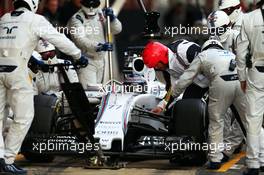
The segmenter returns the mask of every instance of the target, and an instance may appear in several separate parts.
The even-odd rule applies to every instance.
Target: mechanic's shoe
[[[248,168],[244,173],[243,171],[243,175],[259,175],[259,169],[252,168]]]
[[[220,168],[222,164],[219,162],[209,162],[208,166],[207,164],[207,169],[214,170],[216,170]]]
[[[26,175],[27,173],[27,171],[19,167],[15,164],[14,163],[12,164],[6,164],[4,159],[1,158],[0,161],[0,174],[11,175]]]
[[[0,158],[0,174],[3,175],[12,175],[12,174],[5,171],[5,168],[6,164],[4,159],[2,158]]]
[[[14,163],[12,164],[6,164],[5,171],[8,172],[9,172],[15,175],[26,175],[27,173],[27,171],[19,167],[15,164]]]
[[[222,157],[221,163],[225,163],[229,161],[229,158],[226,154],[222,153],[223,155],[223,159]]]

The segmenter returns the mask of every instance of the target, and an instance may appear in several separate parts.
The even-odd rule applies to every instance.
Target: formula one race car
[[[126,62],[124,73],[124,82],[120,82],[112,80],[106,85],[98,89],[89,89],[85,92],[80,83],[70,83],[65,72],[63,64],[55,65],[60,69],[64,82],[60,84],[68,102],[58,103],[56,97],[41,95],[35,97],[35,117],[33,123],[21,149],[21,151],[29,161],[52,161],[55,154],[66,153],[70,153],[83,154],[88,157],[95,155],[119,159],[120,158],[132,157],[136,159],[168,159],[174,162],[185,162],[204,163],[206,159],[206,152],[202,149],[207,140],[207,106],[205,101],[198,99],[178,100],[173,106],[172,112],[170,116],[161,115],[150,112],[159,102],[166,93],[164,85],[156,80],[154,70],[146,68],[140,55],[142,48],[129,48],[125,55],[127,61]],[[64,104],[68,104],[71,112],[66,114],[67,105]],[[99,102],[90,102],[95,99],[99,99]]]
[[[159,158],[164,158],[181,163],[186,162],[204,163],[206,159],[206,152],[202,148],[206,142],[207,136],[207,104],[201,99],[178,100],[173,106],[172,114],[168,116],[156,114],[149,111],[157,106],[160,101],[165,94],[165,86],[156,80],[154,69],[150,69],[146,68],[140,55],[143,48],[134,47],[127,50],[126,57],[127,61],[123,72],[125,76],[124,83],[120,83],[117,89],[121,89],[121,93],[110,92],[102,98],[99,112],[96,119],[95,130],[95,138],[99,139],[100,144],[105,155],[120,157],[132,157],[138,159]],[[133,93],[128,89],[134,89]],[[143,92],[139,91],[143,89]]]

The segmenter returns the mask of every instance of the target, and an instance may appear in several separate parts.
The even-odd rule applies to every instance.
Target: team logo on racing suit
[[[42,44],[43,47],[48,48],[49,47],[49,43],[45,40],[42,39],[43,43]]]
[[[13,29],[17,29],[18,27],[19,26],[14,26],[10,28],[8,27],[3,27],[4,30],[7,30],[7,33],[5,34],[11,34],[13,30]]]
[[[208,15],[208,20],[210,23],[211,24],[215,22],[216,22],[217,16],[216,17],[215,13],[212,13],[209,17]]]
[[[217,5],[222,6],[223,2],[223,0],[219,0],[219,4]]]
[[[36,5],[34,1],[32,0],[32,4],[35,6],[32,8],[36,9]]]

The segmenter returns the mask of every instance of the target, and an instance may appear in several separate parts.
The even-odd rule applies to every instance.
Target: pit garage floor
[[[206,167],[190,167],[176,166],[169,163],[168,160],[155,160],[132,162],[127,162],[126,167],[117,170],[103,169],[84,169],[85,162],[82,158],[78,157],[68,156],[67,157],[59,156],[51,163],[30,163],[26,161],[23,157],[23,155],[19,155],[17,158],[17,162],[20,166],[25,167],[28,171],[28,175],[60,175],[64,174],[69,175],[127,175],[137,175],[135,174],[144,175],[241,175],[243,170],[245,169],[244,165],[245,157],[245,153],[240,153],[235,155],[231,160],[223,165],[220,170],[216,171],[209,171],[204,168]],[[260,174],[264,175],[264,173]]]

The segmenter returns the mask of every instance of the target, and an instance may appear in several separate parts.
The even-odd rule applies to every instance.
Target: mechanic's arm
[[[31,69],[28,69],[29,74],[29,78],[31,81],[33,89],[34,95],[38,95],[38,90],[36,84],[36,76],[37,74],[36,73],[31,71]]]
[[[111,23],[111,30],[114,35],[115,35],[119,34],[122,30],[122,25],[120,21],[119,22],[118,18],[115,18]]]
[[[95,54],[96,52],[97,47],[99,43],[93,40],[88,39],[86,36],[86,30],[83,24],[82,18],[80,15],[76,15],[71,18],[68,23],[68,27],[70,31],[74,31],[75,32],[70,32],[70,34],[73,40],[76,44],[76,45],[82,49],[83,49],[83,53],[84,52],[88,53],[87,52]]]
[[[117,17],[114,13],[113,9],[111,8],[105,8],[102,13],[104,13],[106,19],[108,15],[110,17],[110,21],[111,23],[110,22],[111,31],[113,35],[119,34],[122,30],[122,25],[120,21],[119,21]]]
[[[194,59],[189,68],[185,70],[182,76],[180,76],[179,80],[173,83],[172,86],[172,94],[174,98],[175,98],[179,97],[190,84],[192,84],[194,78],[200,73],[201,63],[201,59],[199,58],[201,54],[196,58]]]
[[[234,29],[234,34],[233,38],[234,36],[233,40],[232,47],[235,54],[237,53],[237,43],[240,32],[235,30]]]
[[[164,111],[172,95],[172,89],[170,86],[170,88],[163,99],[157,106],[156,108],[152,109],[152,112],[160,114],[158,113],[160,113]]]
[[[69,40],[65,35],[60,33],[42,16],[38,15],[38,17],[33,20],[35,20],[33,23],[34,26],[32,27],[33,33],[37,35],[38,37],[48,41],[56,47],[61,51],[67,55],[72,56],[74,60],[79,60],[81,56],[81,52],[80,49],[77,48],[74,43]]]
[[[246,59],[247,55],[250,51],[249,50],[249,45],[250,43],[248,39],[248,35],[247,35],[245,26],[245,22],[243,19],[243,21],[240,34],[237,39],[237,58],[236,56],[237,66],[238,74],[241,85],[242,90],[245,92],[246,88],[246,71],[247,67],[246,64]]]

